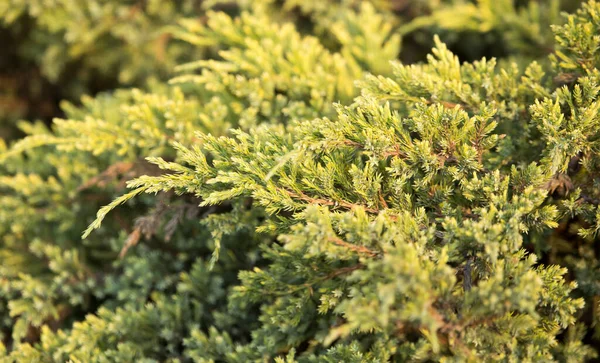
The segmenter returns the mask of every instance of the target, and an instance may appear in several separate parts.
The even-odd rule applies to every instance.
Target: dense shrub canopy
[[[16,0],[0,6],[1,36],[13,45],[0,76],[9,80],[0,125],[0,362],[221,362],[586,361],[599,355],[600,332],[600,3],[513,1],[398,1],[390,0],[294,1],[35,1]],[[53,89],[61,96],[60,111],[54,107]],[[19,86],[22,75],[29,76],[24,92]],[[40,120],[17,121],[24,115]]]

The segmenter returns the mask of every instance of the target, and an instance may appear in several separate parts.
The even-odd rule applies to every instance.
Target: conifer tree
[[[408,20],[394,1],[301,2],[239,1],[232,10],[218,1],[206,2],[206,20],[178,19],[168,32],[202,59],[180,64],[168,82],[156,80],[143,87],[117,90],[60,104],[65,115],[54,120],[50,129],[42,122],[20,122],[25,138],[0,144],[0,333],[0,359],[10,362],[188,362],[223,362],[584,361],[598,356],[600,276],[599,242],[600,220],[599,157],[600,3],[590,0],[577,11],[559,16],[560,2],[516,4],[508,1],[421,3],[427,13]],[[439,36],[432,36],[434,47],[422,62],[400,62],[401,42],[413,50],[419,36],[437,31],[448,40],[470,31],[490,36],[476,44],[484,54],[490,38],[507,50],[503,57],[461,61]]]

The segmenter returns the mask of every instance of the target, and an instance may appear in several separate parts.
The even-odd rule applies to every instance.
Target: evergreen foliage
[[[59,76],[73,56],[85,58],[82,73],[92,69],[108,76],[119,70],[118,83],[139,85],[60,103],[64,117],[54,119],[51,128],[42,122],[18,122],[25,138],[0,143],[0,360],[8,362],[198,362],[583,361],[598,357],[600,340],[600,185],[600,102],[600,3],[590,0],[573,13],[559,15],[561,2],[463,1],[452,2],[416,1],[409,10],[396,1],[239,1],[235,4],[221,2],[142,2],[142,24],[175,39],[170,56],[156,57],[133,20],[113,27],[105,14],[121,14],[135,4],[107,1],[78,6],[71,1],[59,1],[55,7],[24,1],[0,8],[2,22],[14,25],[26,11],[42,32],[50,30],[42,63],[48,77]],[[412,65],[398,58],[428,42],[419,40],[431,32],[434,46],[429,55]],[[457,54],[485,55],[491,41],[505,50],[501,57],[462,61]],[[100,21],[88,26],[67,15],[82,12]],[[479,39],[469,53],[452,39]],[[76,26],[90,29],[69,38]],[[56,41],[57,33],[73,41]],[[101,39],[108,45],[90,47]],[[106,48],[112,56],[94,52]]]

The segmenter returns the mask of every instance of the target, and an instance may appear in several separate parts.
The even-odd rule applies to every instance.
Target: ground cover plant
[[[600,3],[564,1],[401,1],[397,0],[283,1],[13,1],[0,6],[1,38],[11,45],[0,75],[6,80],[0,147],[0,362],[227,362],[586,361],[598,358],[600,335]]]

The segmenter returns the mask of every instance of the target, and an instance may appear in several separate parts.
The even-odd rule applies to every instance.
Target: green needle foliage
[[[135,69],[145,85],[61,102],[63,115],[49,127],[41,122],[18,122],[26,137],[10,142],[0,140],[0,362],[378,362],[437,361],[578,362],[593,359],[600,353],[600,91],[600,4],[590,0],[574,13],[559,16],[560,2],[416,2],[410,9],[395,1],[284,1],[207,2],[202,5],[202,19],[163,14],[169,35],[198,59],[178,65],[166,82],[153,67],[144,70],[114,45],[119,70]],[[481,35],[472,54],[484,52],[492,38],[506,50],[502,57],[464,61],[443,42],[468,33]],[[427,32],[440,32],[429,55],[413,64],[401,61],[401,42],[413,51]],[[5,20],[15,18],[26,6],[0,10]]]

